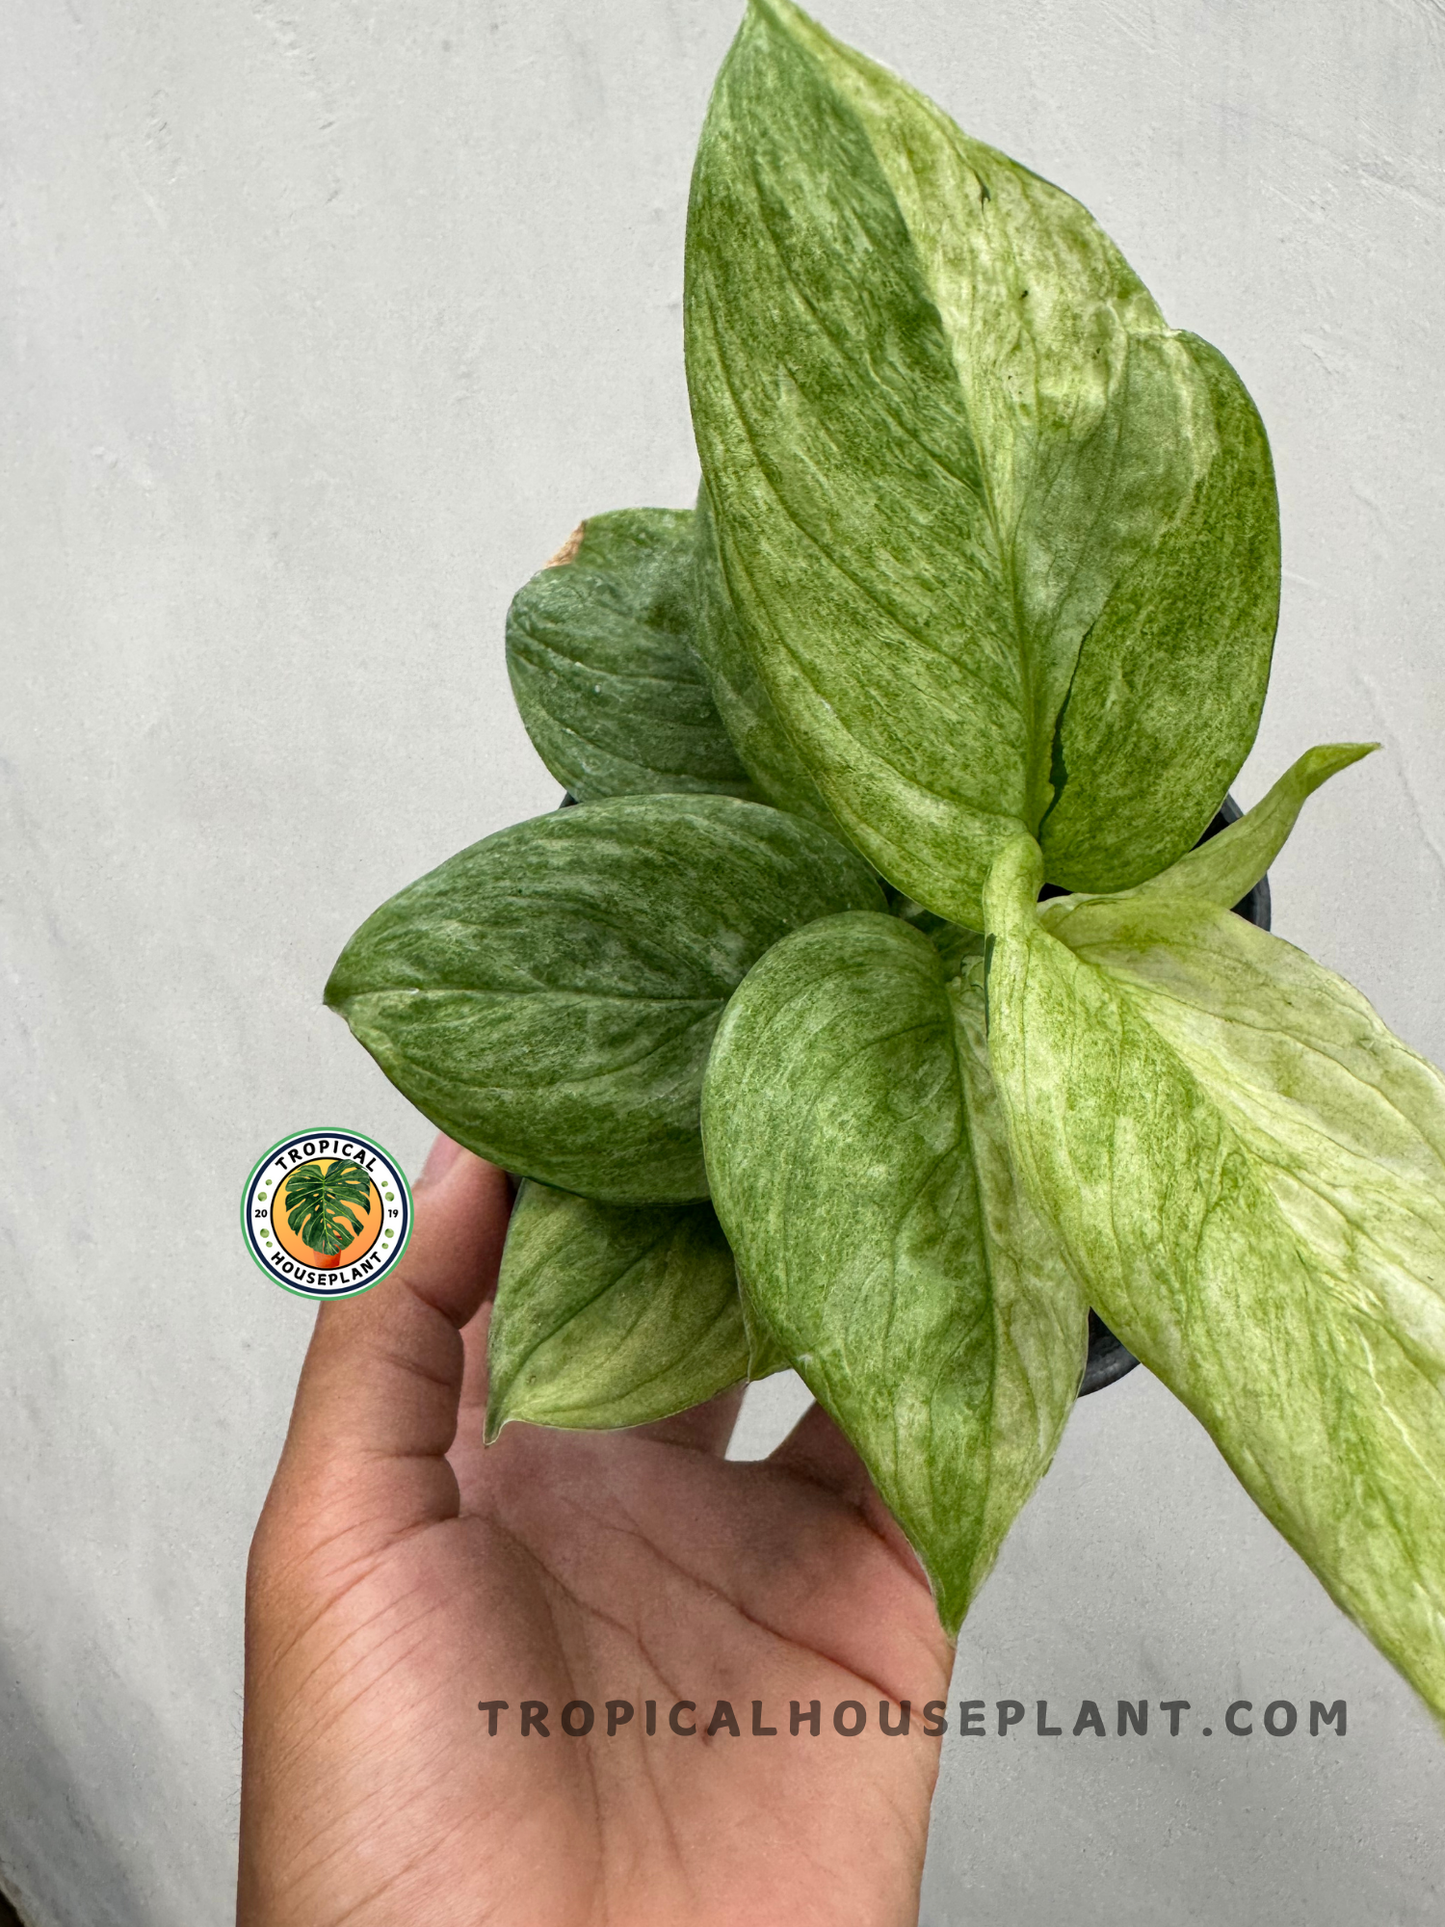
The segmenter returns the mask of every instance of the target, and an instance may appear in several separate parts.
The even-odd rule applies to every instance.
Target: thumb
[[[328,1512],[338,1499],[351,1500],[387,1537],[458,1512],[457,1485],[445,1458],[455,1434],[463,1371],[462,1330],[494,1288],[511,1205],[507,1174],[440,1137],[416,1189],[414,1230],[408,1250],[394,1272],[366,1295],[321,1305],[301,1376],[271,1502],[326,1494]]]

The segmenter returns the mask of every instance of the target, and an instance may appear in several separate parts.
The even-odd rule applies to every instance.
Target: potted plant
[[[695,510],[632,509],[593,517],[513,602],[506,639],[514,692],[535,746],[578,806],[507,828],[451,858],[373,913],[344,949],[325,992],[387,1074],[442,1130],[521,1177],[491,1328],[489,1436],[510,1419],[581,1428],[642,1424],[789,1365],[850,1437],[928,1572],[943,1623],[955,1632],[1018,1511],[1050,1462],[1085,1371],[1090,1308],[1201,1420],[1250,1494],[1342,1605],[1445,1720],[1445,1084],[1345,982],[1231,909],[1255,892],[1311,792],[1370,746],[1309,749],[1250,812],[1214,822],[1255,735],[1268,677],[1279,595],[1278,512],[1267,437],[1243,384],[1216,348],[1169,327],[1133,270],[1077,201],[961,132],[938,108],[781,0],[753,0],[712,95],[695,167],[687,235],[686,364],[703,481]]]

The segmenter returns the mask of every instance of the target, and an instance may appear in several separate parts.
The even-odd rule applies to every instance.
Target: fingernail
[[[444,1134],[439,1134],[431,1147],[418,1182],[418,1188],[439,1182],[445,1175],[460,1154],[462,1147]]]

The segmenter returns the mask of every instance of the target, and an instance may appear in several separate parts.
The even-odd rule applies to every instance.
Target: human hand
[[[951,1655],[921,1571],[845,1439],[816,1406],[768,1461],[724,1461],[741,1390],[662,1424],[614,1434],[562,1433],[516,1424],[483,1450],[487,1316],[509,1210],[505,1175],[441,1138],[418,1188],[414,1238],[402,1266],[371,1294],[321,1306],[280,1463],[254,1539],[249,1572],[238,1927],[603,1927],[728,1923],[886,1927],[914,1920],[939,1743],[922,1735],[921,1705],[947,1693]],[[586,1737],[565,1737],[558,1716],[572,1700],[589,1702],[597,1720]],[[820,1736],[788,1734],[791,1701],[821,1703]],[[880,1732],[879,1700],[913,1703],[907,1736]],[[833,1707],[851,1698],[869,1712],[858,1738],[834,1731]],[[522,1699],[546,1702],[549,1738],[519,1733]],[[696,1702],[696,1736],[676,1737],[667,1716],[678,1700]],[[735,1709],[742,1737],[704,1732],[719,1699]],[[635,1716],[607,1737],[606,1700],[629,1701]],[[508,1700],[493,1737],[478,1701]],[[777,1737],[751,1736],[755,1699]],[[645,1733],[645,1701],[657,1702],[656,1735]]]

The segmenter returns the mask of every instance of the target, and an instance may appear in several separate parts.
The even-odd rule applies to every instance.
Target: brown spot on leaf
[[[564,565],[574,560],[582,543],[586,526],[584,522],[578,524],[561,547],[552,555],[544,566],[550,568]]]

